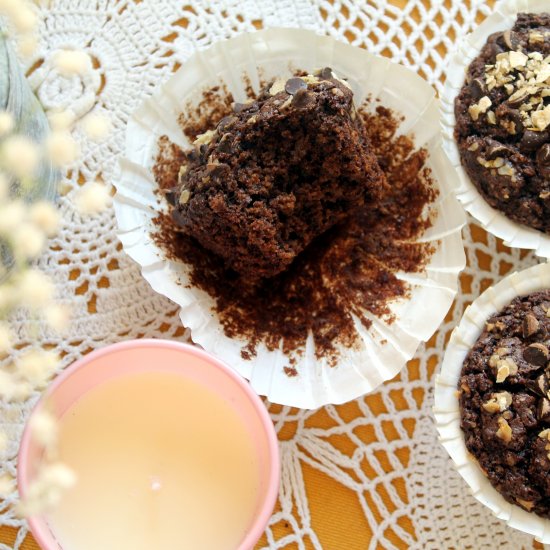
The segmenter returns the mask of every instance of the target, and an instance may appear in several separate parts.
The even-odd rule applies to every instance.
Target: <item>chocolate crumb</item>
[[[298,375],[298,373],[295,367],[291,367],[285,366],[283,370],[284,370],[285,374],[290,377],[294,377]]]
[[[400,120],[389,110],[379,105],[374,113],[363,109],[358,112],[364,123],[375,154],[392,190],[379,209],[363,208],[313,241],[294,261],[286,271],[264,281],[254,288],[245,285],[237,274],[225,268],[222,260],[204,249],[192,238],[180,232],[168,214],[162,213],[156,219],[157,230],[153,237],[171,259],[184,261],[191,266],[190,284],[204,290],[215,299],[215,311],[227,337],[247,341],[241,353],[243,359],[251,359],[261,343],[271,350],[280,348],[291,357],[302,354],[308,334],[314,335],[316,358],[326,358],[330,364],[337,364],[339,347],[353,348],[359,341],[352,316],[356,316],[367,329],[371,324],[369,316],[382,318],[389,323],[393,322],[390,306],[392,301],[409,296],[410,287],[397,276],[398,272],[422,272],[434,250],[431,244],[414,242],[432,223],[424,217],[425,208],[438,196],[426,164],[427,152],[414,146],[411,137],[397,136]],[[165,137],[159,140],[159,155],[153,172],[160,189],[165,191],[173,188],[181,164],[185,162],[185,154]],[[186,135],[196,136],[214,127],[216,122],[231,114],[232,99],[216,103],[216,119],[209,113],[199,118],[199,110],[189,111],[190,118],[181,117],[180,122]],[[208,105],[207,94],[200,105]]]

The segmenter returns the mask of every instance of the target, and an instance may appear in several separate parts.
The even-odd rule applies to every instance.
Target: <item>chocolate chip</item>
[[[486,86],[484,80],[480,78],[476,78],[471,81],[469,85],[472,97],[477,100],[486,95]]]
[[[520,147],[522,151],[533,151],[537,149],[546,143],[550,137],[550,132],[538,132],[530,130],[526,130],[524,133],[520,142]]]
[[[295,95],[299,90],[303,89],[307,89],[307,83],[302,79],[298,77],[294,77],[286,81],[285,87],[285,91],[291,95]]]
[[[511,109],[508,114],[508,117],[510,121],[514,123],[515,126],[514,131],[515,129],[514,134],[518,134],[522,132],[524,128],[523,124],[523,120],[520,111],[516,109]]]
[[[537,416],[541,421],[546,421],[550,419],[550,402],[547,398],[543,397],[539,402],[537,408]]]
[[[335,77],[334,76],[332,69],[329,67],[325,67],[319,72],[319,76],[323,79],[327,80]]]
[[[528,98],[530,97],[530,93],[526,90],[524,89],[516,97],[515,93],[513,99],[508,99],[508,105],[511,107],[518,107],[525,103]]]
[[[196,162],[198,161],[200,156],[199,152],[196,148],[192,148],[187,154],[186,152],[186,156],[189,162]]]
[[[223,135],[219,142],[217,146],[218,151],[222,153],[230,153],[232,150],[232,145],[231,134],[227,133],[228,134]]]
[[[165,192],[165,198],[170,205],[175,206],[176,204],[177,193],[173,190],[172,190]]]
[[[294,94],[292,102],[292,106],[296,108],[303,108],[310,104],[314,101],[314,94],[308,90],[302,88]]]
[[[220,120],[217,126],[217,129],[221,132],[222,132],[227,128],[237,121],[237,118],[232,116],[226,116]]]
[[[523,358],[529,363],[536,366],[545,366],[548,360],[550,354],[548,348],[544,344],[538,343],[534,343],[525,348],[523,352]]]
[[[537,333],[540,327],[539,323],[536,317],[532,313],[528,313],[524,318],[522,323],[523,337],[528,338]]]
[[[258,104],[254,101],[253,102],[243,103],[234,102],[233,111],[238,114],[239,113],[245,110],[247,110],[251,112],[256,112],[259,108]]]
[[[489,57],[495,59],[498,54],[504,52],[504,42],[501,46],[496,40],[496,36],[494,35],[488,39],[486,49],[487,47]],[[502,39],[502,35],[498,38]]]
[[[513,31],[509,29],[504,32],[502,36],[502,39],[504,43],[509,50],[516,50],[519,45],[519,40],[517,34]]]
[[[494,143],[489,146],[486,151],[486,157],[488,160],[492,160],[498,157],[502,157],[510,153],[510,149],[506,146],[499,143]]]
[[[549,385],[548,378],[546,374],[542,374],[535,379],[529,386],[534,392],[544,397],[546,397],[549,389]]]

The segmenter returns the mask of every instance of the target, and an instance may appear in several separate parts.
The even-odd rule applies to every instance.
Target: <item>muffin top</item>
[[[550,234],[550,13],[535,14],[519,14],[513,29],[491,35],[479,54],[469,66],[465,83],[455,101],[456,128],[455,133],[462,163],[469,177],[490,205],[501,211],[512,220]]]
[[[550,518],[550,333],[550,289],[516,298],[505,308],[488,319],[484,330],[464,360],[458,387],[462,428],[467,449],[476,459],[492,485],[507,500],[541,516]]]
[[[352,89],[327,67],[314,75],[304,75],[272,81],[255,99],[243,104],[235,104],[233,114],[222,119],[215,128],[198,136],[180,171],[180,177],[173,191],[174,203],[173,218],[179,227],[203,246],[223,259],[226,266],[251,282],[270,277],[285,270],[298,254],[315,238],[366,204],[377,205],[386,193],[387,184],[369,145],[365,129],[355,110]]]

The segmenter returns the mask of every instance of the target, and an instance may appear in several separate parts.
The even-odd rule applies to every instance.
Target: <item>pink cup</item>
[[[199,348],[189,345],[166,340],[140,339],[116,344],[94,351],[77,361],[56,378],[46,391],[31,415],[41,408],[46,398],[59,419],[75,401],[93,388],[110,379],[129,374],[148,372],[163,372],[181,375],[206,387],[230,403],[248,428],[255,445],[260,469],[260,485],[257,512],[250,524],[244,539],[239,546],[239,550],[250,550],[261,536],[271,515],[277,497],[280,475],[280,461],[277,437],[270,417],[261,400],[244,380],[226,365]],[[24,499],[29,485],[32,481],[43,450],[32,439],[28,427],[23,432],[18,458],[17,479],[20,496]],[[43,550],[62,550],[43,517],[35,516],[28,519],[31,532]]]

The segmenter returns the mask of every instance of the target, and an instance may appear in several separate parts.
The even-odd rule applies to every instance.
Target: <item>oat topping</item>
[[[503,417],[499,417],[498,422],[499,427],[496,433],[496,436],[501,439],[506,443],[509,443],[512,439],[512,430],[506,419]]]
[[[184,189],[181,193],[180,196],[179,202],[183,205],[187,203],[189,201],[190,195],[191,195],[189,191]]]
[[[493,393],[489,400],[481,406],[488,412],[491,413],[503,412],[511,406],[512,402],[512,395],[508,392],[504,391],[504,392]]]
[[[497,374],[496,379],[497,383],[505,381],[508,376],[517,374],[518,368],[514,360],[510,358],[505,358],[507,359],[497,361]]]
[[[533,501],[528,501],[523,499],[517,498],[516,500],[518,503],[519,504],[528,511],[531,511],[535,504]]]
[[[269,90],[269,94],[271,95],[275,95],[285,90],[285,84],[286,80],[281,78],[277,78],[273,83]]]
[[[209,144],[216,133],[215,130],[207,130],[207,131],[197,136],[197,137],[193,143],[196,146],[205,145]]]
[[[531,52],[527,54],[519,51],[500,52],[496,57],[496,64],[486,65],[485,83],[489,92],[496,87],[504,88],[508,96],[508,103],[515,107],[520,107],[521,120],[525,128],[534,131],[544,131],[550,124],[550,105],[545,107],[544,98],[550,95],[550,55],[544,57],[538,52]],[[488,111],[480,108],[480,102],[487,99],[491,105],[490,99],[486,96],[481,99],[479,103],[470,107],[470,115],[474,121],[478,120],[479,114]],[[511,134],[515,133],[514,127],[507,121],[507,129]],[[532,35],[538,38],[539,34],[531,33],[530,40]],[[485,100],[483,106],[487,104]]]
[[[471,116],[474,121],[478,120],[480,114],[487,112],[487,111],[492,104],[491,99],[487,96],[483,96],[479,101],[479,102],[469,107],[469,111]]]

